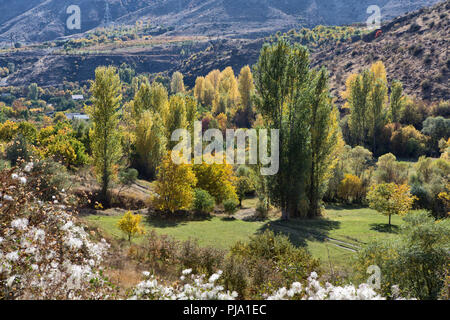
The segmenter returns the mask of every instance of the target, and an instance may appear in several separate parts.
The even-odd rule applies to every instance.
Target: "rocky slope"
[[[174,34],[227,35],[253,37],[253,38],[300,26],[314,26],[319,24],[332,25],[340,25],[366,21],[369,15],[366,11],[369,6],[373,4],[374,0],[196,0],[14,0],[16,1],[0,0],[0,40],[6,41],[12,35],[19,41],[27,42],[51,40],[63,36],[86,31],[102,25],[106,21],[122,24],[132,24],[141,19],[150,19],[153,23],[175,27]],[[409,11],[434,4],[440,0],[379,0],[375,2],[380,8],[384,19],[389,19]],[[66,23],[68,16],[66,10],[69,5],[79,5],[81,9],[81,30],[67,30]]]

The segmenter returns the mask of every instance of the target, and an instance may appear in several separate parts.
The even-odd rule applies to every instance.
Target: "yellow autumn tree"
[[[145,234],[145,232],[143,228],[142,228],[140,224],[142,219],[142,215],[134,215],[129,211],[119,220],[118,224],[118,228],[127,236],[129,242],[131,242],[131,239],[136,236]]]
[[[384,64],[381,60],[376,62],[371,66],[370,71],[375,75],[375,79],[379,79],[382,80],[387,86],[388,81],[387,80],[387,72]]]
[[[215,163],[209,164],[205,162],[200,165],[194,165],[193,168],[197,181],[197,188],[199,188],[207,191],[216,199],[216,203],[221,204],[224,200],[231,199],[238,200],[234,184],[236,179],[234,175],[232,166],[228,164],[217,164]]]
[[[171,152],[169,152],[163,160],[158,170],[158,177],[156,182],[155,193],[157,194],[153,199],[153,204],[157,210],[173,213],[180,210],[186,210],[190,208],[194,197],[194,188],[197,182],[196,177],[192,169],[192,165],[188,164],[176,164],[172,161]]]
[[[405,184],[401,185],[398,185],[394,183],[384,183],[372,186],[367,195],[367,199],[371,208],[385,215],[389,216],[389,226],[391,226],[391,216],[394,214],[403,216],[407,214],[411,209],[416,198],[415,196],[411,195],[409,186]]]
[[[176,72],[172,75],[171,84],[171,90],[172,94],[183,93],[185,92],[185,88],[184,83],[183,76],[180,72]]]
[[[197,77],[194,88],[194,96],[203,106],[204,102],[204,98],[205,84],[205,78],[203,77]]]
[[[350,174],[346,174],[343,179],[339,185],[338,190],[338,197],[348,202],[351,202],[356,200],[360,198],[363,192],[363,186],[362,182],[360,178],[354,175]]]

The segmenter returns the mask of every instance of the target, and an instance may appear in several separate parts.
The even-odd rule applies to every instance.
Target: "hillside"
[[[173,27],[173,34],[221,36],[226,35],[251,37],[253,38],[301,26],[311,27],[319,24],[330,25],[340,25],[366,21],[368,17],[366,10],[374,2],[369,0],[251,0],[243,2],[238,0],[75,0],[17,0],[13,1],[0,1],[0,37],[5,43],[12,35],[17,41],[28,42],[36,42],[52,40],[64,36],[87,31],[103,25],[107,22],[130,25],[139,20],[149,20],[153,23]],[[439,0],[381,0],[376,3],[380,6],[384,21],[404,13],[435,3]],[[81,10],[81,30],[67,30],[66,23],[68,16],[65,9],[70,5],[79,5]]]
[[[449,21],[450,13],[450,1],[446,1],[431,8],[424,8],[415,12],[401,16],[383,25],[381,36],[377,37],[377,31],[361,36],[360,41],[354,38],[348,42],[333,43],[315,48],[311,48],[311,60],[314,67],[326,66],[330,73],[332,91],[341,103],[339,92],[343,91],[348,74],[360,72],[363,68],[369,68],[372,63],[381,60],[385,63],[388,75],[388,80],[397,79],[402,81],[407,94],[417,96],[429,101],[449,100],[450,96],[448,88],[450,61],[448,54],[448,50],[450,35]],[[228,65],[233,66],[236,72],[241,65],[256,63],[259,53],[259,49],[264,41],[233,42],[229,41],[222,48],[219,55],[217,50],[208,50],[195,55],[195,59],[190,59],[182,64],[181,71],[186,74],[188,79],[192,81],[195,75],[203,75],[215,68],[222,68]],[[295,35],[284,35],[292,42],[298,41]]]
[[[84,48],[66,51],[60,47],[48,47],[36,46],[14,51],[8,50],[0,55],[0,67],[6,67],[9,61],[19,66],[18,71],[3,80],[3,85],[26,85],[35,82],[42,86],[57,86],[64,81],[81,82],[93,79],[96,66],[112,64],[118,66],[125,62],[134,67],[137,73],[165,73],[169,75],[175,71],[181,71],[185,76],[185,83],[192,88],[197,76],[205,75],[213,69],[222,69],[231,65],[237,73],[242,66],[255,64],[261,47],[269,38],[247,39],[243,38],[188,36],[171,36],[164,33],[148,40],[116,41],[105,43],[95,43]],[[398,79],[403,82],[406,93],[432,101],[450,98],[447,84],[449,65],[448,55],[450,2],[446,1],[431,8],[418,11],[398,17],[383,25],[381,37],[376,38],[376,32],[353,35],[344,29],[344,38],[339,40],[334,39],[328,40],[334,35],[324,34],[324,42],[317,44],[301,42],[297,32],[284,34],[290,41],[303,43],[309,46],[312,52],[311,59],[314,66],[326,66],[330,72],[332,91],[339,99],[339,92],[343,90],[347,76],[369,66],[376,60],[382,60],[387,68],[389,79]],[[334,32],[336,28],[331,27],[324,29]],[[313,33],[320,32],[313,29]]]

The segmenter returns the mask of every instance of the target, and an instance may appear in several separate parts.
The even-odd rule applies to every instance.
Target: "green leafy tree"
[[[308,50],[304,47],[299,45],[289,45],[285,40],[281,40],[274,45],[264,45],[254,71],[256,94],[255,102],[258,111],[262,114],[266,127],[279,129],[279,161],[280,167],[278,174],[268,177],[270,198],[273,203],[281,208],[283,219],[299,216],[315,217],[320,213],[319,204],[325,191],[325,186],[333,160],[333,152],[338,140],[339,130],[337,119],[337,112],[332,103],[327,84],[327,75],[325,70],[315,71],[310,71]],[[302,210],[306,209],[304,213],[299,210],[300,200],[303,200]]]
[[[391,88],[390,103],[390,120],[395,123],[399,122],[404,103],[403,88],[402,83],[399,81],[394,81],[392,84]]]
[[[120,158],[121,154],[120,136],[118,126],[118,110],[121,99],[121,82],[117,70],[113,67],[98,67],[95,72],[96,77],[92,85],[91,89],[93,104],[87,108],[87,112],[90,116],[93,123],[92,136],[92,145],[93,161],[99,182],[101,183],[101,195],[105,201],[107,198],[107,192],[111,182],[115,176],[118,162]]]

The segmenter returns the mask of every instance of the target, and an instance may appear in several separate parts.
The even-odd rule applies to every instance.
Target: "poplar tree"
[[[307,90],[306,84],[309,80],[309,54],[305,47],[298,45],[291,46],[285,40],[281,40],[277,43],[272,45],[266,45],[262,48],[259,59],[254,69],[255,86],[257,93],[255,100],[257,110],[262,114],[266,127],[280,130],[279,135],[279,171],[276,175],[266,177],[269,195],[271,202],[281,209],[283,219],[288,219],[298,215],[298,206],[302,195],[304,195],[304,190],[309,153],[308,146],[308,139],[309,127],[305,120],[308,116],[307,104],[302,98]]]
[[[120,135],[118,127],[118,110],[121,99],[121,82],[116,68],[112,67],[98,67],[95,72],[95,80],[92,84],[91,91],[93,99],[93,105],[87,108],[87,112],[90,116],[93,123],[91,142],[92,144],[93,162],[98,179],[101,185],[101,195],[104,200],[107,200],[107,192],[111,182],[116,174],[115,169],[121,155]]]

